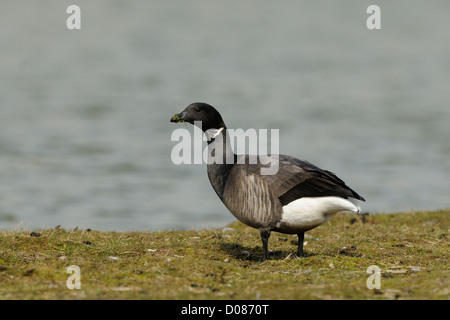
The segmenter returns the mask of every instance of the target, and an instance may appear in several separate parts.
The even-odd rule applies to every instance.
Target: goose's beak
[[[184,122],[183,117],[183,113],[179,113],[181,114],[175,114],[170,120],[170,122],[176,122],[174,123]]]

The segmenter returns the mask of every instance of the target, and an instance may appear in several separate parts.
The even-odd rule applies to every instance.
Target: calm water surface
[[[105,1],[76,1],[82,12],[82,30],[70,32],[66,27],[66,8],[72,1],[4,1],[0,15],[0,229],[74,227],[107,230],[149,230],[218,227],[235,220],[216,196],[207,179],[205,165],[174,166],[171,161],[171,132],[180,126],[169,123],[169,118],[193,101],[204,101],[218,107],[229,128],[275,128],[280,130],[280,152],[304,159],[334,172],[367,199],[362,210],[369,212],[450,208],[450,25],[448,1],[377,1],[382,10],[382,30],[369,31],[366,27],[368,1],[283,1],[283,5],[270,1]]]

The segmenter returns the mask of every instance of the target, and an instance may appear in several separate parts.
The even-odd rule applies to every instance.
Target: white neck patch
[[[218,129],[209,129],[205,131],[205,134],[208,140],[209,141],[216,138],[222,131],[224,128],[222,127]]]

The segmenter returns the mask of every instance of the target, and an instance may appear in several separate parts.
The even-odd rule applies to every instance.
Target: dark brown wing
[[[278,172],[273,175],[261,175],[260,171],[261,167],[268,166],[259,163],[254,165],[246,166],[247,174],[254,174],[259,176],[267,185],[274,195],[278,197],[283,206],[297,199],[304,197],[336,196],[346,198],[353,198],[364,201],[366,200],[346,185],[344,181],[339,178],[333,173],[329,171],[321,169],[308,162],[290,156],[280,155],[278,159],[279,163]]]

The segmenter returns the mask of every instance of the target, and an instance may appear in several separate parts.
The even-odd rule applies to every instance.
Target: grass
[[[304,258],[295,258],[297,236],[272,233],[269,242],[270,260],[261,263],[262,251],[258,231],[236,222],[223,229],[152,232],[108,232],[56,229],[29,231],[0,231],[0,299],[450,299],[449,269],[449,210],[425,212],[411,212],[363,216],[339,214],[331,221],[307,233]],[[81,289],[68,290],[66,284],[69,275],[66,268],[71,265],[79,265],[81,274]],[[381,289],[368,289],[366,283],[369,275],[366,271],[371,264],[381,268]]]

